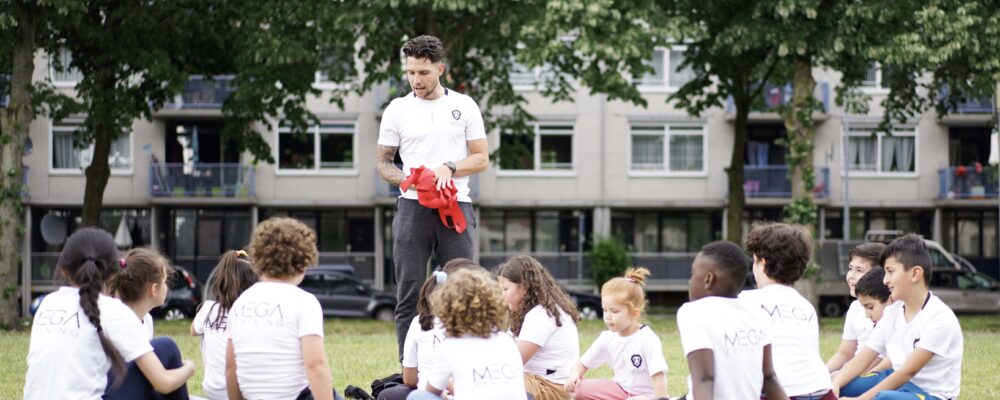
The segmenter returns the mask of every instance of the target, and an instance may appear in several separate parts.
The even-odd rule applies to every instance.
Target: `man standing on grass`
[[[419,205],[416,189],[408,190],[398,198],[393,223],[393,259],[397,286],[396,329],[400,357],[408,328],[415,313],[420,287],[427,276],[427,264],[433,252],[441,265],[454,258],[474,259],[476,222],[469,195],[469,176],[484,171],[488,165],[488,149],[482,116],[476,102],[467,96],[444,87],[439,81],[445,70],[443,44],[437,37],[423,35],[408,40],[402,48],[405,59],[405,72],[412,92],[393,100],[385,110],[382,117],[377,149],[377,169],[383,180],[398,186],[405,180],[411,168],[423,167],[433,171],[436,188],[441,190],[454,183],[460,208],[470,226],[462,233],[443,225],[436,210]],[[398,150],[404,165],[402,171],[393,162]]]

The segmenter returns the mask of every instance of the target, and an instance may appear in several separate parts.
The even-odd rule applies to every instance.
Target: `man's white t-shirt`
[[[962,356],[963,358],[963,334],[958,320],[953,311],[936,296],[929,294],[926,304],[909,323],[906,322],[903,301],[898,301],[885,308],[883,315],[865,346],[870,348],[881,354],[886,354],[891,360],[893,369],[899,370],[915,348],[921,348],[934,354],[928,362],[910,381],[934,397],[944,399],[957,398],[960,390]]]
[[[570,369],[579,358],[579,339],[577,327],[571,316],[564,311],[560,309],[560,321],[562,326],[557,326],[554,317],[550,316],[543,306],[537,305],[525,315],[520,332],[516,339],[526,341],[541,347],[524,366],[525,372],[535,374],[560,385],[565,384],[568,379]]]
[[[668,369],[667,364],[663,356],[663,348],[660,340],[653,330],[648,326],[644,325],[634,333],[624,337],[614,332],[604,330],[580,359],[581,364],[590,370],[608,363],[614,372],[613,380],[621,386],[629,395],[634,396],[644,395],[651,396],[656,395],[650,377],[661,372],[666,373]]]
[[[842,338],[844,340],[852,340],[857,341],[857,347],[855,353],[856,356],[870,336],[875,326],[871,319],[866,316],[863,306],[858,300],[854,300],[850,305],[845,317],[844,328]]]
[[[445,94],[434,100],[426,100],[415,96],[412,92],[391,102],[382,115],[378,144],[397,147],[400,156],[404,164],[403,171],[406,175],[410,175],[410,169],[424,166],[430,169],[434,169],[449,161],[456,162],[465,158],[469,155],[467,142],[486,138],[482,115],[476,102],[471,97],[445,88]],[[469,176],[452,178],[458,191],[458,202],[472,202],[469,193]],[[416,191],[409,190],[400,196],[414,201],[418,199]]]
[[[732,298],[712,296],[686,303],[680,307],[677,313],[677,320],[683,351],[686,356],[695,351],[707,349],[712,351],[715,365],[714,388],[714,398],[718,400],[740,400],[760,398],[763,386],[763,351],[765,346],[770,344],[765,325],[755,310],[746,307],[745,302]],[[700,400],[693,397],[693,387],[690,375],[688,377],[689,399]]]
[[[314,296],[292,284],[276,282],[258,282],[241,294],[229,312],[227,337],[233,341],[237,370],[237,379],[244,397],[249,400],[266,399],[295,399],[308,384],[303,362],[303,357],[300,338],[311,335],[323,337],[323,318],[321,305]]]
[[[204,370],[202,386],[206,397],[212,400],[223,399],[229,399],[226,390],[225,367],[225,359],[227,344],[226,328],[228,316],[223,316],[217,323],[216,320],[221,308],[217,302],[212,300],[206,300],[200,308],[193,321],[193,329],[197,334],[202,335],[200,346],[203,360]]]
[[[34,317],[27,358],[28,369],[24,389],[24,400],[70,399],[102,399],[107,385],[107,375],[112,365],[103,350],[96,329],[80,306],[79,288],[64,286],[44,298]],[[140,320],[130,308],[116,298],[99,295],[98,304],[103,332],[127,363],[153,350]]]
[[[806,395],[833,388],[830,375],[821,357],[819,345],[819,325],[814,306],[792,287],[778,284],[772,284],[757,290],[745,290],[739,294],[740,300],[747,302],[748,307],[755,308],[759,316],[767,326],[768,335],[772,345],[772,356],[774,371],[788,396]]]
[[[514,400],[527,399],[524,383],[524,369],[516,343],[507,333],[495,333],[488,338],[472,337],[451,337],[441,343],[434,355],[436,368],[428,372],[427,377],[429,385],[441,390],[447,387],[449,378],[454,378],[454,400]],[[426,387],[419,387],[423,391]]]
[[[413,318],[404,342],[402,366],[408,368],[418,368],[418,381],[417,388],[422,389],[426,388],[428,374],[436,369],[435,360],[435,353],[446,337],[445,330],[440,320],[435,316],[431,330],[424,331],[419,322],[420,314]]]

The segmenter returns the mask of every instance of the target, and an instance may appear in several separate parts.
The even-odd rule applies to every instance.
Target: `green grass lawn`
[[[335,387],[341,392],[349,384],[369,390],[371,381],[399,371],[393,325],[389,322],[335,319],[326,321],[326,348],[331,365]],[[960,318],[964,330],[965,348],[962,372],[962,399],[1000,399],[1000,385],[996,385],[1000,370],[1000,317],[994,316],[964,316]],[[0,398],[20,398],[25,375],[29,333],[25,332],[0,332]],[[686,378],[687,370],[681,348],[674,316],[648,317],[648,322],[660,336],[669,368],[668,378],[671,396],[686,393]],[[167,322],[157,321],[155,334],[171,336],[177,341],[185,357],[194,361],[197,367],[196,375],[188,384],[192,394],[201,395],[202,364],[198,339],[188,336],[188,321]],[[825,360],[835,351],[839,343],[843,319],[823,319],[821,323],[821,349]],[[600,320],[580,323],[581,352],[585,350],[605,327]],[[610,369],[603,367],[588,373],[588,377],[611,377]]]

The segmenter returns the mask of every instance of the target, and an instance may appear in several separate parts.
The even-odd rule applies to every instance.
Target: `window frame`
[[[877,170],[872,171],[853,169],[853,164],[846,163],[851,177],[866,178],[918,178],[920,170],[920,142],[917,128],[913,126],[901,126],[893,129],[891,137],[912,137],[914,141],[913,171],[882,171],[882,152],[883,140],[886,135],[884,132],[874,132],[874,127],[853,127],[847,132],[848,138],[848,146],[850,146],[850,138],[855,137],[869,137],[874,133],[876,138],[876,160]],[[847,154],[850,153],[848,148]]]
[[[48,158],[49,158],[48,166],[50,175],[74,176],[81,176],[85,174],[86,165],[79,168],[56,168],[54,163],[55,159],[53,152],[55,151],[54,140],[57,129],[61,132],[67,132],[68,129],[56,127],[75,126],[79,126],[84,122],[83,119],[72,118],[59,121],[49,120],[48,138],[49,144]],[[134,174],[135,162],[134,134],[131,128],[127,132],[128,138],[128,146],[130,153],[130,161],[128,168],[112,166],[109,161],[109,168],[112,176],[130,176]],[[92,153],[94,144],[92,142],[88,148]],[[83,150],[74,146],[74,152],[79,152]],[[72,135],[77,129],[73,129],[68,131]],[[121,140],[121,137],[115,140]]]
[[[577,238],[563,235],[562,224],[564,220],[574,220],[579,217],[573,214],[578,212],[585,214],[584,235],[583,252],[589,251],[593,247],[594,233],[593,209],[583,208],[544,208],[540,209],[506,208],[481,208],[480,213],[484,211],[491,214],[488,218],[499,220],[500,224],[498,232],[502,234],[498,237],[480,236],[476,241],[477,252],[488,256],[507,255],[513,255],[527,253],[537,256],[561,256],[577,254],[579,250],[569,247],[565,250],[560,249],[565,240],[575,242]],[[509,246],[508,228],[511,224],[510,220],[525,217],[529,220],[528,228],[529,232],[527,250],[515,249]],[[545,250],[538,250],[539,244],[539,219],[553,219],[557,222],[554,241],[557,251]],[[496,251],[489,250],[489,240],[499,240],[501,249]],[[543,216],[542,213],[552,213],[556,216]],[[483,247],[483,240],[487,240],[487,247]],[[480,224],[481,229],[487,224]]]
[[[655,59],[657,52],[661,52],[661,56],[663,63],[663,77],[657,82],[653,82],[647,81],[646,77],[633,78],[633,81],[641,93],[673,93],[679,90],[681,86],[675,86],[671,85],[670,79],[673,72],[670,67],[671,52],[677,51],[682,52],[686,51],[688,47],[686,44],[675,44],[668,46],[656,46],[652,55]]]
[[[358,138],[358,125],[356,121],[336,120],[321,120],[320,124],[310,126],[308,134],[313,136],[313,146],[314,164],[311,169],[282,168],[280,164],[280,140],[282,134],[291,134],[290,128],[276,125],[274,129],[274,139],[275,174],[279,176],[358,176],[358,162],[357,158]],[[334,132],[322,130],[324,125],[350,125],[352,159],[350,168],[322,168],[322,153],[321,138],[323,134],[339,134]]]
[[[870,94],[887,94],[890,92],[890,88],[884,87],[883,74],[883,68],[881,63],[873,60],[869,65],[871,66],[866,68],[866,76],[868,68],[875,68],[875,81],[866,81],[862,80],[859,85],[863,93]]]
[[[71,81],[57,80],[56,77],[56,73],[54,61],[62,58],[62,53],[66,53],[69,54],[72,62],[72,54],[64,47],[60,47],[59,54],[48,54],[48,68],[49,78],[55,87],[60,88],[75,88],[80,81],[80,80]],[[82,73],[78,69],[74,68],[67,64],[62,66],[68,70],[60,72],[68,74],[74,72],[79,75],[82,80]]]
[[[709,155],[708,148],[708,137],[706,124],[700,123],[666,123],[664,124],[630,124],[626,148],[626,156],[628,173],[629,177],[696,177],[700,178],[707,177],[707,167]],[[635,128],[660,128],[659,133],[650,133],[640,134],[640,136],[650,136],[663,135],[663,169],[657,170],[633,169],[633,136],[637,134]],[[683,171],[675,171],[670,168],[670,138],[675,135],[680,136],[700,136],[702,148],[702,164],[700,170]],[[690,128],[700,128],[698,134],[683,134],[671,132],[673,128],[685,128],[695,130]],[[646,132],[657,132],[650,129]]]
[[[497,177],[573,177],[577,175],[577,169],[578,139],[577,124],[574,122],[539,122],[533,124],[534,133],[533,138],[532,156],[533,164],[532,169],[503,169],[498,162],[497,169]],[[541,156],[541,137],[544,136],[569,136],[571,139],[571,165],[569,169],[546,169],[542,168]],[[570,129],[561,129],[543,133],[543,127],[562,128],[572,127]],[[498,145],[502,147],[503,136],[506,133],[500,132],[500,138]]]

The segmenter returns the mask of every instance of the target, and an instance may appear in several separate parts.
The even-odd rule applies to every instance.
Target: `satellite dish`
[[[60,217],[52,213],[48,213],[41,219],[40,228],[41,234],[43,239],[47,244],[55,246],[61,245],[65,241],[67,234],[67,227],[65,221]]]

